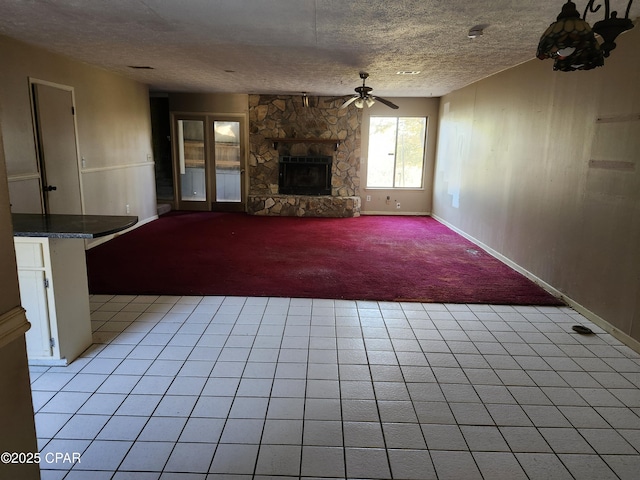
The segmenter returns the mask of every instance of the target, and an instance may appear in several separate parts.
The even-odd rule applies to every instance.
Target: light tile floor
[[[568,308],[368,302],[275,298],[134,296],[91,296],[94,345],[68,367],[31,367],[33,398],[41,453],[80,453],[80,462],[44,463],[42,479],[229,480],[315,478],[456,480],[475,479],[638,479],[640,467],[640,356]],[[597,335],[576,335],[571,325],[587,324]]]

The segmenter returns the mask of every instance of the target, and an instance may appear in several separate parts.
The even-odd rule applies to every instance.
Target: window
[[[426,129],[427,118],[423,117],[370,117],[367,181],[367,188],[422,188],[422,184],[424,165]]]

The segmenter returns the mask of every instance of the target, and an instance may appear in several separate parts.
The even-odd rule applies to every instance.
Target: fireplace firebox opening
[[[332,156],[281,156],[279,159],[279,194],[302,195],[331,195],[331,176]]]

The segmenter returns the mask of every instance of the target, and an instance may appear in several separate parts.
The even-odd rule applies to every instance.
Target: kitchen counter
[[[138,217],[134,216],[74,215],[67,215],[13,214],[12,217],[14,233],[14,237],[36,237],[59,238],[77,238],[92,239],[116,233],[134,226],[138,222]]]
[[[86,240],[116,233],[131,227],[137,223],[138,217],[131,216],[68,215],[13,214],[14,241],[22,305],[26,311],[26,316],[32,327],[26,332],[27,353],[30,364],[67,366],[93,343],[91,325],[85,245]]]

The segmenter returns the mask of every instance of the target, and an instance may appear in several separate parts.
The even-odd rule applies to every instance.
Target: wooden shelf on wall
[[[268,140],[273,142],[273,148],[277,150],[279,143],[305,143],[328,144],[334,144],[334,150],[337,150],[342,140],[337,139],[317,138],[286,137],[281,138],[265,138]]]

